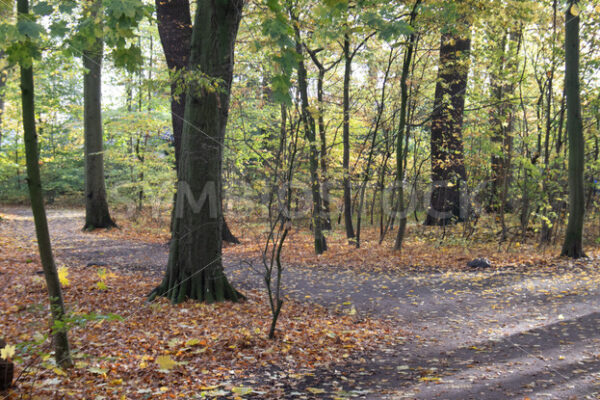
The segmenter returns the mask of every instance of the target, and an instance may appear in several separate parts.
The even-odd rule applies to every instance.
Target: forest
[[[321,0],[15,0],[0,0],[0,399],[349,399],[600,399],[600,269],[600,30],[600,0]]]

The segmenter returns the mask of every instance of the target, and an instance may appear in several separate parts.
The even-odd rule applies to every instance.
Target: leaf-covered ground
[[[66,372],[56,367],[49,356],[50,342],[42,337],[48,333],[46,293],[33,238],[31,219],[26,211],[16,209],[14,215],[5,210],[0,228],[0,314],[0,335],[21,346],[17,373],[21,374],[10,398],[78,398],[95,399],[237,397],[281,398],[284,393],[283,382],[275,385],[267,376],[291,382],[299,381],[319,368],[327,368],[341,360],[360,359],[382,347],[389,347],[401,341],[389,324],[376,320],[358,320],[354,315],[334,315],[323,307],[290,301],[285,303],[279,325],[278,339],[273,341],[266,339],[270,318],[264,295],[256,290],[247,290],[248,301],[238,304],[203,305],[189,302],[174,307],[163,299],[149,305],[145,297],[158,282],[157,278],[134,269],[113,268],[108,261],[102,268],[75,261],[79,254],[99,245],[96,241],[104,239],[94,234],[81,234],[77,229],[81,214],[76,212],[51,211],[49,216],[60,267],[68,267],[65,301],[77,326],[70,332],[76,367]],[[311,396],[322,389],[303,385],[302,391]],[[60,257],[66,253],[73,253],[72,257]]]
[[[124,321],[91,322],[71,333],[83,364],[65,377],[36,361],[38,375],[21,378],[25,382],[50,382],[34,390],[52,390],[65,380],[65,388],[81,394],[83,390],[98,391],[107,398],[184,395],[234,397],[310,398],[505,399],[596,399],[600,394],[600,276],[594,251],[588,251],[592,258],[576,262],[555,257],[556,249],[539,252],[536,247],[508,243],[499,248],[495,242],[448,240],[441,246],[435,228],[411,227],[412,238],[403,254],[392,254],[388,241],[379,247],[375,232],[368,232],[360,250],[349,246],[341,234],[329,235],[330,250],[323,256],[313,256],[310,235],[294,233],[286,249],[285,292],[288,297],[281,322],[281,340],[274,343],[264,339],[268,319],[257,262],[260,232],[256,227],[232,224],[243,244],[225,249],[226,271],[236,286],[249,295],[247,304],[207,306],[187,304],[175,308],[163,302],[148,306],[142,297],[159,282],[166,259],[165,233],[158,228],[124,222],[121,230],[81,235],[81,211],[52,210],[51,223],[58,259],[69,266],[70,287],[66,290],[67,301],[74,311],[123,314]],[[43,287],[34,273],[40,268],[35,261],[29,216],[25,209],[6,209],[0,231],[2,247],[0,271],[16,283],[4,292],[2,310],[9,309],[0,326],[11,331],[8,337],[33,336],[45,322]],[[495,267],[477,270],[466,268],[465,262],[481,255],[490,258]],[[108,290],[98,289],[98,267],[87,264],[106,264]],[[5,252],[5,248],[15,249],[20,236],[28,237],[21,250]],[[160,372],[162,363],[173,368]]]

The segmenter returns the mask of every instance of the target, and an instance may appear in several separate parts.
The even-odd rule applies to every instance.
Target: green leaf
[[[33,39],[39,38],[42,33],[44,32],[44,28],[39,24],[33,21],[26,20],[22,20],[17,22],[17,29],[21,34]]]
[[[53,11],[53,6],[49,4],[49,3],[45,1],[41,1],[36,4],[32,7],[32,11],[36,14],[41,16],[45,16],[50,15]]]

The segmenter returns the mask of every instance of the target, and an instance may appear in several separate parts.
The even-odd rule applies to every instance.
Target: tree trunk
[[[444,33],[441,38],[440,57],[432,118],[431,135],[431,178],[433,184],[431,202],[424,225],[445,225],[451,222],[463,221],[465,217],[464,212],[461,208],[461,191],[465,192],[466,178],[466,171],[464,165],[462,134],[463,113],[469,68],[470,36],[468,26],[463,26],[465,31],[462,35],[454,33]]]
[[[316,254],[321,254],[327,250],[326,238],[323,233],[322,199],[320,193],[320,188],[318,172],[319,167],[318,160],[318,151],[316,143],[316,128],[315,121],[310,111],[309,106],[307,82],[307,74],[303,59],[303,46],[301,40],[299,28],[294,24],[296,45],[296,51],[301,57],[298,63],[298,84],[302,106],[302,119],[306,138],[309,144],[309,152],[312,200],[313,200],[312,222],[314,234],[314,246]]]
[[[67,331],[64,320],[65,312],[62,294],[56,266],[54,261],[44,204],[39,165],[39,153],[36,129],[33,72],[31,64],[26,67],[22,61],[20,68],[21,82],[22,114],[29,193],[36,232],[39,252],[48,292],[53,323],[53,339],[55,351],[55,358],[58,365],[65,368],[72,366]],[[19,20],[29,14],[28,0],[17,0]]]
[[[324,118],[324,113],[323,84],[325,71],[323,67],[320,65],[318,74],[317,89],[318,113],[318,127],[320,142],[320,163],[322,183],[323,213],[323,229],[330,230],[331,228],[330,206],[329,193],[329,180],[327,168],[327,145],[326,132]]]
[[[582,242],[584,215],[584,142],[580,98],[579,65],[579,23],[578,0],[570,0],[566,14],[565,25],[565,77],[567,116],[567,131],[569,147],[569,216],[565,239],[561,254],[573,258],[585,257]]]
[[[5,91],[7,76],[7,70],[0,66],[0,151],[2,148],[2,135],[3,131],[2,126],[3,119],[5,107],[5,103],[4,101],[5,95]],[[4,59],[4,53],[0,50],[0,64]]]
[[[160,38],[168,68],[171,72],[171,112],[176,165],[176,169],[178,172],[180,160],[182,132],[184,123],[185,103],[185,93],[183,89],[183,74],[189,64],[192,29],[189,0],[155,0],[157,15],[157,23]],[[233,234],[223,218],[222,239],[227,242],[237,244],[241,243]]]
[[[403,147],[406,130],[406,121],[409,96],[407,81],[409,77],[416,37],[414,31],[409,37],[403,60],[403,65],[401,77],[401,93],[400,116],[397,139],[396,162],[397,181],[399,193],[399,198],[397,211],[400,215],[399,226],[394,246],[394,250],[401,250],[405,234],[407,218],[404,203],[404,191],[403,184],[405,172],[404,167],[405,150]],[[410,25],[413,26],[417,15],[417,9],[422,0],[416,0],[410,16]]]
[[[351,77],[351,69],[352,57],[350,53],[350,43],[349,34],[346,32],[344,36],[343,50],[345,63],[344,68],[343,93],[343,192],[344,216],[346,235],[348,239],[355,237],[352,219],[352,209],[351,186],[349,163],[350,156],[349,129],[349,122],[350,118],[349,113],[350,102],[349,93],[349,89]]]
[[[182,132],[184,122],[183,118],[185,111],[185,95],[180,86],[183,81],[181,75],[189,63],[192,29],[189,0],[155,0],[157,16],[158,29],[168,68],[172,73],[171,90],[171,112],[175,152],[176,166],[179,165]]]
[[[157,296],[163,296],[178,304],[188,298],[208,302],[228,300],[236,301],[244,297],[232,287],[224,273],[222,262],[222,166],[223,144],[227,121],[234,60],[234,48],[243,6],[243,0],[229,0],[216,3],[209,0],[199,0],[191,40],[190,71],[200,70],[209,78],[219,81],[220,91],[206,91],[197,82],[190,82],[187,92],[181,151],[174,225],[166,274],[162,282],[150,295],[151,300]]]
[[[104,176],[103,147],[103,136],[101,102],[101,75],[103,52],[103,38],[97,38],[95,42],[90,48],[83,51],[84,79],[84,111],[85,183],[86,213],[84,229],[91,230],[98,228],[108,228],[116,226],[110,215],[107,202]],[[92,18],[99,12],[101,5],[100,0],[94,0],[90,6]]]

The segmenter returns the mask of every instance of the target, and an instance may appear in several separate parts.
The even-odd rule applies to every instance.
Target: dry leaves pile
[[[23,248],[11,238],[1,237],[0,259],[0,335],[18,346],[17,372],[21,376],[8,398],[111,398],[183,398],[227,396],[240,397],[253,396],[278,398],[281,394],[281,386],[266,384],[261,371],[275,370],[287,378],[300,378],[317,368],[363,356],[364,352],[394,345],[402,334],[382,321],[358,320],[353,315],[335,316],[320,307],[303,305],[290,301],[286,302],[278,326],[278,340],[272,341],[265,338],[269,323],[269,311],[263,295],[256,292],[247,293],[249,300],[243,303],[206,305],[188,302],[174,307],[163,299],[151,304],[147,303],[145,296],[158,282],[138,273],[97,269],[93,267],[70,267],[62,276],[63,283],[68,279],[68,287],[64,288],[65,301],[73,319],[98,314],[84,325],[74,327],[70,333],[76,367],[67,371],[57,368],[49,354],[51,347],[48,339],[37,345],[31,344],[49,333],[47,297],[40,264],[32,247]],[[103,318],[114,314],[122,318]]]

